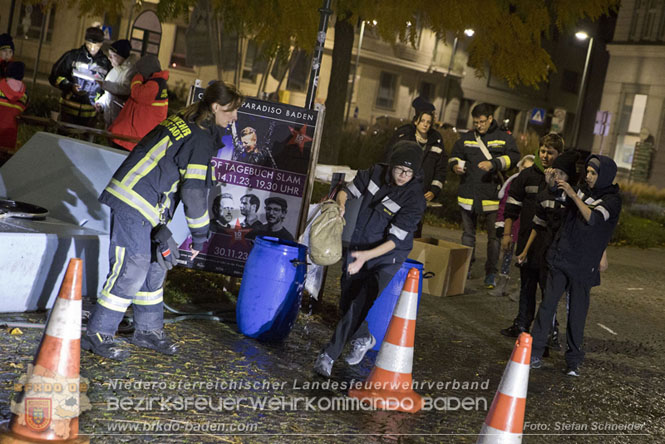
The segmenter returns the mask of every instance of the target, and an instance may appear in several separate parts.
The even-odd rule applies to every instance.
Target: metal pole
[[[313,109],[314,101],[318,84],[320,68],[325,43],[329,17],[333,13],[330,8],[331,0],[324,0],[323,7],[319,9],[320,13],[320,19],[319,30],[317,34],[317,45],[314,52],[314,56],[312,60],[309,83],[305,103],[305,108]]]
[[[439,115],[439,121],[442,121],[444,111],[447,104],[447,97],[449,86],[449,78],[453,68],[455,55],[458,45],[458,37],[455,37],[452,50],[448,68],[447,72],[445,74],[444,82],[444,86],[442,94],[443,97],[442,104]]]
[[[36,84],[36,80],[41,53],[48,23],[50,19],[52,8],[48,7],[46,14],[43,20],[40,32],[40,36],[37,55],[36,57],[35,64],[32,81],[32,89],[34,90]]]
[[[15,7],[15,1],[17,0],[12,0],[10,5],[9,16],[8,24],[7,33],[11,35],[12,33],[12,26],[14,13]]]
[[[586,83],[586,80],[588,69],[594,38],[590,37],[583,71],[583,75],[581,81],[580,92],[578,96],[576,107],[575,116],[573,126],[573,134],[572,139],[571,146],[576,148],[579,134],[579,129],[581,121],[582,102],[583,102],[584,95]]]
[[[356,77],[360,59],[360,56],[365,26],[365,20],[362,20],[357,51],[356,58],[351,85],[350,92],[348,97],[345,122],[348,122],[354,89]]]

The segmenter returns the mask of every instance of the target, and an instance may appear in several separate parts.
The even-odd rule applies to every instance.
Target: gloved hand
[[[172,236],[172,234],[166,225],[158,225],[153,231],[152,238],[155,249],[155,258],[158,264],[165,270],[171,270],[176,265],[179,258],[178,246]]]

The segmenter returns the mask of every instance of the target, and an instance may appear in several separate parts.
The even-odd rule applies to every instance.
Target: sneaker
[[[493,296],[501,297],[502,296],[507,296],[508,292],[507,293],[507,288],[508,282],[510,278],[508,275],[503,274],[499,274],[496,284],[496,288],[495,288],[489,293]]]
[[[100,333],[88,332],[81,337],[81,348],[103,357],[110,359],[121,361],[125,360],[130,354],[128,351],[120,347],[115,339],[112,335],[107,335]]]
[[[533,369],[539,369],[542,367],[543,363],[542,358],[532,357],[530,363],[530,368]]]
[[[316,359],[314,366],[314,371],[318,374],[326,378],[330,378],[334,361],[327,353],[323,352]]]
[[[572,366],[568,365],[565,371],[565,374],[568,376],[575,377],[579,377],[580,376],[579,367],[577,366]]]
[[[555,327],[552,332],[549,338],[548,339],[548,347],[556,351],[560,351],[562,347],[559,341],[559,332],[557,327]]]
[[[135,330],[130,342],[137,346],[154,350],[160,353],[168,355],[173,355],[177,352],[178,346],[169,339],[163,329],[151,330],[139,330]]]
[[[370,334],[369,337],[359,338],[351,341],[352,349],[346,357],[345,360],[349,365],[356,365],[360,363],[364,357],[367,352],[376,344],[376,340],[374,336]]]
[[[514,323],[509,327],[501,330],[500,333],[505,336],[509,337],[518,338],[521,333],[526,332],[527,332],[527,329]]]
[[[495,275],[492,273],[485,275],[484,286],[488,289],[492,289],[496,287],[495,279]]]

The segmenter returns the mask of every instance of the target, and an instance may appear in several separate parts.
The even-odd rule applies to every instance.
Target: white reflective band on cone
[[[402,291],[401,295],[398,301],[398,303],[393,315],[404,319],[413,320],[417,319],[417,300],[418,294],[416,293],[406,291]]]
[[[526,398],[527,394],[527,382],[529,377],[530,365],[526,364],[520,364],[510,360],[504,372],[498,391],[505,395],[517,398]]]
[[[477,444],[520,444],[522,441],[522,434],[517,434],[499,430],[492,427],[484,423],[476,443]]]
[[[69,339],[71,340],[80,339],[81,331],[81,324],[82,304],[82,300],[69,300],[58,297],[52,310],[48,323],[46,334],[53,337],[61,339]]]
[[[412,370],[413,352],[413,347],[405,347],[392,344],[384,340],[375,364],[376,366],[388,371],[411,374]]]

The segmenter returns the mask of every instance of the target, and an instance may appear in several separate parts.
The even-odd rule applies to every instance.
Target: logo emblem
[[[25,411],[26,423],[32,430],[39,431],[43,431],[47,429],[51,423],[51,408],[52,406],[50,398],[26,398],[25,405]]]

